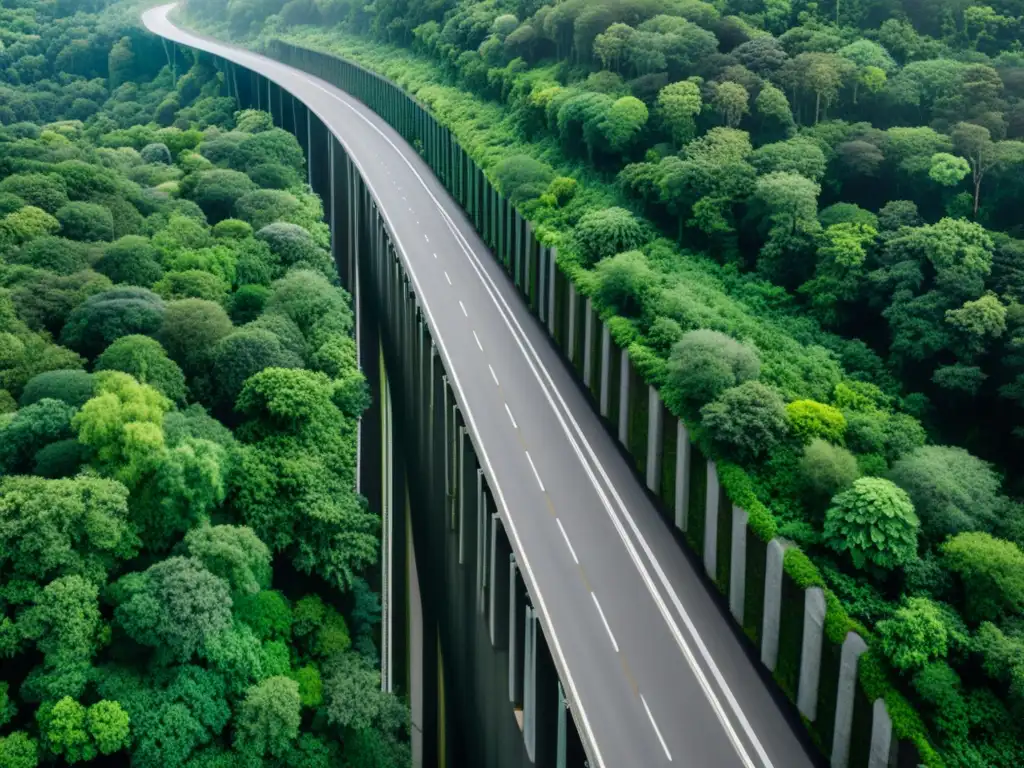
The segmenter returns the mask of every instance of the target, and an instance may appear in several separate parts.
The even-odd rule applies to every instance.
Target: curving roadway
[[[690,559],[686,558],[546,335],[460,208],[413,149],[370,108],[325,81],[252,52],[180,29],[166,18],[173,4],[147,10],[143,17],[146,28],[159,36],[230,60],[273,81],[308,105],[337,137],[358,167],[389,223],[437,343],[542,624],[592,766],[606,768],[681,765],[690,768],[803,768],[815,765],[799,725],[774,696]]]

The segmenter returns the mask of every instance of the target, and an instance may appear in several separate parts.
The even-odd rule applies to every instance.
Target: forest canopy
[[[212,60],[167,48],[138,28],[135,3],[18,1],[0,8],[0,765],[9,768],[88,763],[148,767],[386,768],[409,763],[409,711],[401,698],[381,690],[376,640],[381,604],[372,586],[380,547],[380,517],[355,490],[356,428],[370,395],[357,363],[349,296],[337,283],[320,201],[305,184],[306,166],[298,141],[260,112],[238,110]]]

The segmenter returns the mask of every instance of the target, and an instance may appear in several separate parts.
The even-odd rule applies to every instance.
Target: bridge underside
[[[481,768],[580,768],[588,764],[557,670],[451,387],[402,263],[370,193],[339,141],[301,101],[260,75],[227,62],[218,62],[230,93],[244,107],[270,111],[276,125],[295,134],[306,153],[311,188],[322,198],[332,233],[332,250],[342,284],[352,293],[357,315],[357,339],[362,366],[374,399],[360,426],[360,490],[384,518],[382,666],[383,685],[409,697],[413,708],[414,758],[416,765]]]

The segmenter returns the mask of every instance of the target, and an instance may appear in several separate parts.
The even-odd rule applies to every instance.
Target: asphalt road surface
[[[270,59],[179,29],[166,18],[171,5],[152,9],[143,16],[146,27],[162,37],[218,55],[271,79],[309,106],[337,136],[357,165],[390,224],[439,348],[545,632],[594,768],[682,765],[688,768],[801,768],[817,762],[757,670],[690,559],[680,549],[539,324],[461,210],[411,147],[368,107],[328,83]]]

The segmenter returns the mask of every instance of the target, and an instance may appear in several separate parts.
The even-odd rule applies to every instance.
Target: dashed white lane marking
[[[509,407],[507,403],[505,403],[505,408],[514,429],[518,430],[517,424]]]
[[[524,452],[534,474],[540,488],[541,492],[545,492],[545,489],[543,483],[537,470],[528,451]]]
[[[429,238],[425,233],[424,236],[425,240],[428,244],[430,242],[429,239]]]
[[[499,380],[498,379],[492,366],[489,364],[488,366],[493,379],[495,382],[496,386],[500,386]]]
[[[473,333],[476,343],[480,351],[482,352],[483,350],[482,344],[475,330],[474,329]]]
[[[452,282],[446,270],[444,273],[447,281],[449,285],[452,285]]]
[[[596,593],[591,592],[592,597],[595,605],[616,653],[619,653],[619,648],[610,627],[597,598]]]
[[[459,304],[464,316],[468,318],[468,313],[462,301],[460,300],[459,299]]]
[[[560,519],[556,518],[556,522],[560,530],[570,552],[576,565],[579,565],[579,561]]]
[[[668,760],[670,763],[672,760],[672,756],[652,714],[652,713],[642,693],[640,694],[640,698],[649,719]]]
[[[434,259],[436,259],[438,258],[436,252],[432,254]]]

